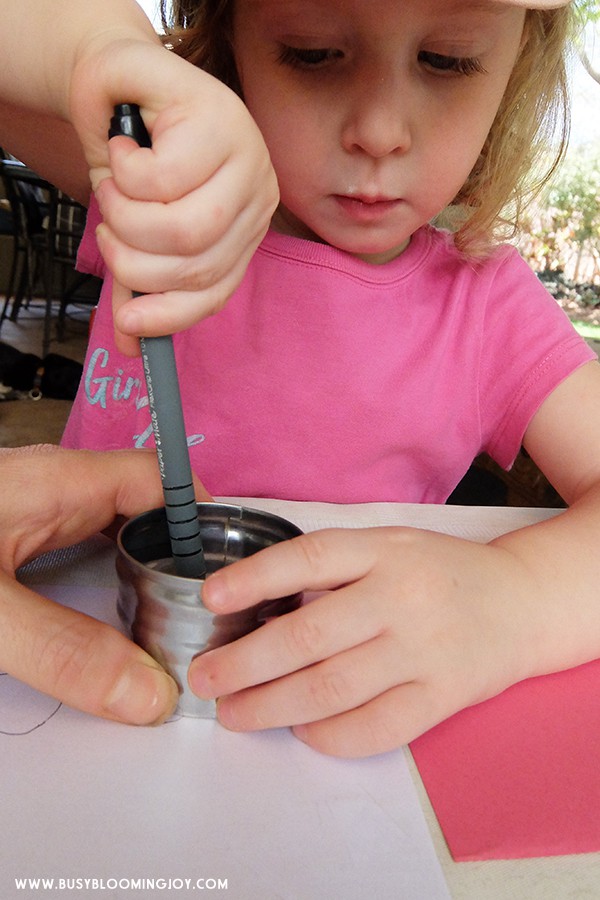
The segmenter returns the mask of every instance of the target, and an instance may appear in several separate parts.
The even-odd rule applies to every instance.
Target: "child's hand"
[[[529,578],[518,561],[502,548],[477,544],[430,532],[401,528],[321,531],[279,544],[210,576],[203,591],[203,600],[213,611],[226,612],[299,590],[330,591],[234,643],[197,657],[191,664],[188,681],[201,697],[219,697],[218,718],[228,728],[241,731],[291,725],[300,739],[326,753],[347,757],[374,754],[402,745],[460,709],[492,696],[531,673],[525,668],[532,656],[531,643],[527,644],[527,618]]]
[[[98,234],[100,248],[117,284],[114,295],[115,321],[122,351],[137,354],[139,343],[130,336],[150,336],[179,331],[221,308],[242,279],[249,260],[264,235],[278,200],[276,180],[262,136],[240,99],[223,84],[162,47],[151,43],[113,40],[99,47],[96,39],[81,57],[72,79],[71,100],[73,121],[83,145],[104,220]],[[114,102],[138,103],[153,143],[151,149],[142,149],[126,138],[105,139]],[[131,300],[128,288],[147,295]]]

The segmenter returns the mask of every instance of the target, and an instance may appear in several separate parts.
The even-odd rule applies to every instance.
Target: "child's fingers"
[[[117,324],[121,315],[121,311],[127,304],[132,302],[132,293],[130,289],[123,286],[113,279],[112,284],[112,310],[113,314],[115,342],[118,350],[125,356],[134,357],[140,356],[140,345],[139,336],[143,335],[143,331],[130,333],[122,331]]]
[[[189,145],[183,144],[187,148],[188,156],[187,165],[184,160],[178,158],[182,149],[173,144],[171,148],[171,157],[166,153],[159,157],[156,142],[152,148],[141,147],[133,140],[124,136],[116,136],[108,142],[108,150],[111,175],[119,186],[129,197],[144,201],[150,200],[169,203],[183,196],[197,185],[198,165],[191,169],[189,158]],[[205,157],[207,163],[204,173],[204,179],[209,176],[215,163]],[[95,190],[97,185],[93,183]]]
[[[258,240],[249,231],[238,236],[238,231],[244,225],[240,222],[224,236],[219,244],[194,260],[151,256],[114,243],[111,233],[102,226],[99,233],[100,243],[109,267],[117,275],[113,286],[113,306],[115,326],[122,338],[118,337],[118,348],[127,355],[137,355],[137,345],[125,339],[126,335],[154,336],[183,331],[222,308],[241,282]],[[130,285],[144,295],[131,299]],[[128,285],[127,289],[118,286],[119,281]]]
[[[135,200],[118,191],[113,179],[105,179],[96,194],[105,224],[109,227],[114,242],[152,254],[167,256],[195,257],[219,242],[230,228],[236,228],[238,218],[244,210],[245,205],[237,194],[231,197],[216,183],[206,184],[184,197],[167,204],[154,201],[143,201]],[[265,216],[264,226],[269,223]]]
[[[188,681],[193,691],[202,697],[213,698],[239,691],[254,685],[262,684],[313,665],[369,641],[379,633],[382,627],[377,617],[368,613],[369,602],[363,591],[347,588],[342,596],[327,594],[299,609],[275,619],[243,638],[196,657],[189,666]],[[284,724],[291,724],[293,720],[288,719]],[[318,717],[314,709],[312,717]],[[290,703],[294,702],[290,692]]]
[[[232,565],[219,570],[207,579],[203,592],[203,600],[208,607],[218,612],[230,612],[244,608],[265,599],[272,599],[305,590],[310,591],[330,590],[366,576],[378,559],[378,544],[392,529],[375,529],[326,529],[314,532],[274,545]],[[396,533],[402,529],[393,529]]]
[[[157,294],[148,294],[132,299],[131,291],[113,283],[113,311],[118,350],[130,356],[139,355],[139,343],[136,336],[152,337],[164,334],[173,334],[191,327],[200,320],[212,315],[221,309],[243,276],[245,267],[242,259],[238,267],[229,272],[221,281],[202,290],[192,291],[167,291]]]
[[[97,716],[135,724],[158,724],[171,714],[178,700],[178,689],[172,678],[150,657],[116,630],[89,617],[49,601],[0,573],[2,600],[0,604],[0,669],[39,690],[71,706]]]
[[[219,718],[226,727],[240,731],[289,725],[298,727],[298,735],[320,750],[339,755],[366,755],[399,746],[463,707],[497,693],[506,685],[506,657],[512,659],[512,628],[508,638],[492,639],[493,621],[481,590],[494,550],[442,535],[405,528],[319,531],[273,546],[208,577],[203,590],[203,600],[211,610],[225,613],[299,590],[329,590],[300,610],[287,614],[236,642],[195,658],[187,675],[192,690],[205,697],[219,697]],[[506,564],[502,556],[495,561],[502,567]]]
[[[146,120],[153,119],[150,125],[152,148],[141,148],[127,137],[115,137],[109,141],[108,149],[111,171],[119,188],[130,196],[142,200],[158,200],[167,204],[187,194],[225,167],[235,181],[235,185],[244,194],[250,190],[244,179],[244,174],[252,174],[256,179],[260,172],[264,172],[264,184],[275,185],[275,178],[269,163],[269,156],[262,135],[239,98],[220,83],[211,80],[211,86],[216,85],[218,97],[212,95],[203,106],[195,97],[193,104],[185,104],[182,99],[170,97],[165,107],[155,116],[143,113]],[[186,71],[198,76],[198,70],[186,66]],[[207,79],[206,73],[201,73],[201,78]],[[228,164],[235,159],[234,167]]]
[[[414,661],[409,654],[402,654],[389,636],[381,635],[286,676],[228,696],[221,697],[219,704],[219,720],[231,730],[245,731],[309,723],[330,718],[365,704],[396,686],[413,680],[416,674]]]
[[[296,736],[314,749],[329,755],[347,758],[365,757],[397,749],[417,738],[455,710],[441,710],[429,685],[416,681],[398,685],[363,705],[331,718],[297,726],[292,729]]]
[[[245,232],[242,225],[236,223],[217,243],[187,255],[171,255],[166,252],[154,253],[120,242],[106,224],[100,225],[97,230],[98,244],[107,265],[116,280],[139,293],[160,293],[170,291],[195,292],[210,289],[235,278],[235,287],[239,283],[258,241],[254,232]]]
[[[171,257],[176,261],[171,271],[166,270],[171,282],[163,289],[204,287],[218,279],[219,275],[236,265],[239,256],[255,249],[268,227],[273,207],[256,194],[246,198],[235,192],[232,196],[229,181],[217,176],[210,183],[181,199],[169,204],[135,201],[118,192],[111,178],[104,181],[98,194],[105,222],[98,230],[103,255],[114,274],[127,284],[124,274],[136,277],[152,271],[151,264],[153,255],[164,268]],[[145,289],[160,289],[151,283]]]

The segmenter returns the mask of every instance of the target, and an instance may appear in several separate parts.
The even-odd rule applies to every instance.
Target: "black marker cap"
[[[111,119],[109,131],[109,138],[119,135],[127,136],[133,138],[141,147],[151,147],[151,142],[150,137],[141,116],[139,105],[125,103],[115,106],[114,110],[114,114]]]

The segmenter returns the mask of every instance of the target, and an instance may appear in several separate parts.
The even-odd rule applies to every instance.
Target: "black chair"
[[[19,234],[13,211],[13,205],[8,198],[6,188],[3,184],[5,196],[0,201],[0,236],[10,238],[11,240],[11,256],[10,273],[8,277],[6,295],[6,301],[9,302],[14,292],[17,273],[20,260],[22,263],[19,238]],[[4,150],[0,147],[0,159],[5,159],[9,157]]]
[[[11,205],[18,232],[18,253],[23,258],[17,289],[7,294],[0,319],[0,326],[10,313],[10,319],[15,322],[22,306],[30,304],[36,292],[44,297],[45,309],[42,356],[46,356],[51,342],[52,308],[54,300],[59,302],[57,338],[63,340],[67,306],[75,301],[94,306],[98,303],[101,281],[93,276],[75,272],[77,249],[85,227],[86,209],[18,161],[4,158],[0,162],[6,193]]]
[[[6,297],[11,297],[14,291],[14,287],[19,259],[18,234],[10,203],[7,198],[3,198],[0,202],[0,237],[5,237],[10,239],[11,245],[11,256],[10,273],[8,277]]]
[[[33,298],[36,285],[43,279],[46,238],[44,223],[48,210],[48,204],[46,191],[47,183],[29,170],[21,163],[5,156],[0,161],[0,171],[6,196],[10,206],[13,228],[13,256],[4,304],[0,318],[0,325],[10,315],[11,320],[15,321],[23,303],[29,304]]]
[[[87,211],[79,203],[56,188],[50,190],[50,206],[47,226],[48,238],[46,282],[49,296],[59,299],[59,309],[57,323],[57,335],[59,340],[63,340],[67,306],[72,303],[83,303],[95,306],[99,300],[101,280],[89,274],[76,272],[75,265],[78,248],[85,226]]]

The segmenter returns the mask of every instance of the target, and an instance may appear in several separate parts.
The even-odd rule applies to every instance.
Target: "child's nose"
[[[411,118],[408,105],[404,103],[401,94],[388,82],[381,80],[372,90],[357,90],[355,98],[349,101],[341,136],[342,146],[349,152],[361,151],[374,158],[381,158],[392,153],[406,153],[411,144]]]

